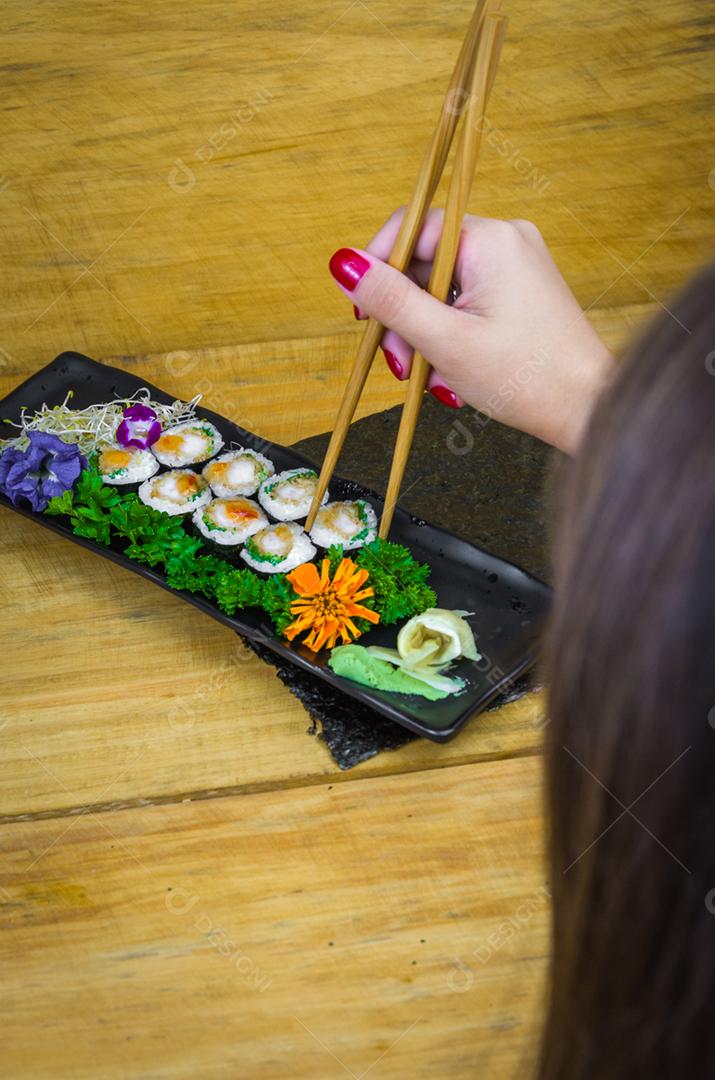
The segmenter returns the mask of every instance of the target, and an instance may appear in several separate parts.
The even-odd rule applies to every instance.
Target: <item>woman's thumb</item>
[[[364,251],[341,247],[332,257],[329,264],[331,274],[363,315],[367,314],[398,334],[428,359],[439,357],[455,334],[455,323],[459,321],[459,313],[454,311],[422,289],[401,272]]]

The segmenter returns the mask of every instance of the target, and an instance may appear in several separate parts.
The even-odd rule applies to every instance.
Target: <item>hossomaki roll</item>
[[[193,524],[202,537],[215,544],[225,547],[235,547],[245,542],[248,538],[268,524],[268,520],[264,512],[256,502],[243,496],[232,498],[215,498],[195,511],[192,517]]]
[[[138,484],[153,476],[159,469],[159,463],[150,451],[132,446],[123,447],[113,444],[102,447],[98,454],[97,465],[99,471],[105,484],[119,485]]]
[[[300,525],[293,522],[281,522],[263,528],[247,539],[245,546],[241,553],[241,558],[253,569],[266,573],[287,572],[312,559],[316,553],[316,549]]]
[[[355,549],[373,541],[377,534],[377,519],[373,507],[362,498],[351,501],[336,501],[326,504],[318,511],[310,536],[313,543],[326,549],[333,545],[341,545],[344,551]]]
[[[161,464],[171,467],[180,467],[205,461],[219,452],[224,445],[222,437],[214,425],[207,421],[195,420],[176,425],[167,429],[151,447],[153,453]]]
[[[193,512],[211,500],[211,490],[203,477],[189,469],[175,469],[146,480],[140,487],[138,493],[140,500],[149,506],[173,516]]]
[[[210,485],[215,495],[220,497],[247,496],[253,495],[262,483],[276,472],[273,463],[266,457],[258,452],[248,448],[225,451],[204,467],[202,474]]]
[[[280,521],[295,521],[305,518],[308,514],[317,483],[317,475],[314,470],[307,468],[298,468],[281,472],[269,478],[262,483],[258,495],[258,500],[268,514]],[[329,492],[325,492],[322,502],[327,501]]]

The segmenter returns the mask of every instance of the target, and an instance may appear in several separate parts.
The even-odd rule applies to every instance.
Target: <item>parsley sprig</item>
[[[402,545],[381,539],[377,539],[354,553],[349,552],[359,566],[368,571],[368,584],[374,591],[371,606],[380,613],[382,623],[388,625],[422,612],[436,604],[436,595],[427,582],[430,571],[429,565],[417,562],[410,551]],[[338,566],[343,553],[341,546],[334,546],[329,549],[328,555],[331,561],[331,572]]]
[[[66,515],[75,534],[104,545],[118,546],[129,559],[154,567],[162,567],[170,587],[204,595],[229,616],[244,608],[260,608],[271,618],[277,634],[281,635],[294,618],[290,610],[297,597],[285,574],[274,574],[264,578],[248,568],[238,570],[226,558],[206,553],[204,542],[186,531],[182,518],[173,517],[146,505],[133,493],[123,493],[104,483],[95,461],[81,474],[74,488],[51,500],[45,512],[54,515]],[[390,624],[419,613],[436,603],[434,591],[426,584],[430,567],[416,562],[409,550],[401,545],[378,539],[355,552],[346,553],[369,573],[368,583],[375,595],[364,602],[380,613],[382,623]],[[342,546],[333,546],[327,553],[332,574],[343,556]],[[360,631],[371,628],[367,620],[357,620]]]

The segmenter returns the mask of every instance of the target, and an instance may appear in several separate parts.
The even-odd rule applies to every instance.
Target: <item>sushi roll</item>
[[[207,421],[196,420],[186,422],[166,429],[152,446],[151,450],[161,464],[171,467],[181,467],[204,461],[214,456],[224,445],[222,437],[214,425]]]
[[[258,500],[265,510],[274,518],[280,521],[295,521],[307,517],[317,484],[317,473],[308,467],[283,471],[264,481],[259,489]],[[327,502],[328,492],[326,492],[321,502]]]
[[[131,446],[123,447],[113,444],[102,447],[97,457],[97,466],[105,484],[119,485],[138,484],[152,477],[159,470],[159,463],[151,452]]]
[[[372,506],[364,500],[359,499],[352,501],[336,501],[325,505],[318,511],[310,536],[311,541],[319,547],[328,548],[332,545],[341,545],[344,551],[355,549],[373,541],[377,534],[377,521],[375,512]]]
[[[316,549],[300,525],[292,522],[282,522],[277,524],[269,525],[248,538],[240,556],[252,568],[265,573],[287,572],[302,564],[310,561],[316,554]]]
[[[193,512],[211,500],[211,491],[204,478],[191,470],[173,470],[147,480],[140,486],[138,493],[140,500],[147,505],[172,516]]]
[[[193,524],[202,537],[218,545],[227,547],[238,545],[268,524],[268,519],[257,503],[247,498],[216,498],[194,512],[192,519]]]
[[[225,452],[204,467],[202,474],[210,485],[215,495],[220,497],[245,496],[253,495],[262,483],[276,472],[273,463],[267,458],[256,451],[246,448]]]

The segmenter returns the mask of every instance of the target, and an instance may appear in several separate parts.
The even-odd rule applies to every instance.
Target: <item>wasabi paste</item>
[[[431,700],[439,700],[448,696],[448,692],[436,689],[369,653],[365,647],[353,644],[334,647],[330,652],[329,665],[335,674],[374,689],[403,694],[416,694]]]

